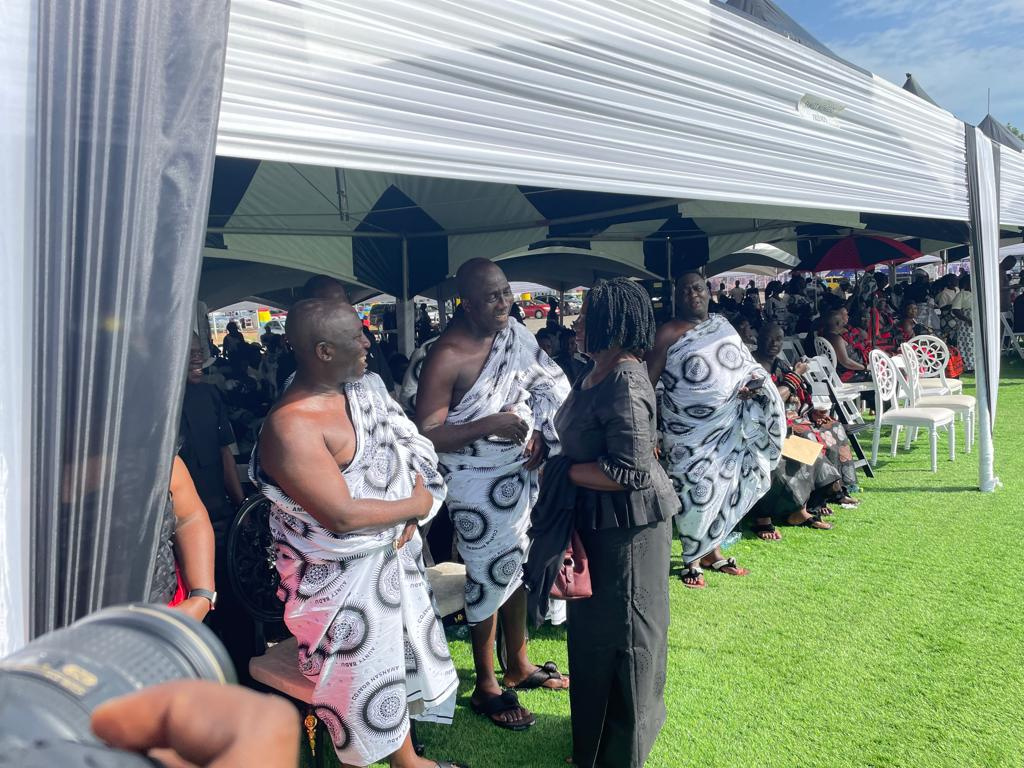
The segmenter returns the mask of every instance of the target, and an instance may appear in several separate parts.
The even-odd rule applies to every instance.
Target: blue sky
[[[991,89],[992,114],[999,120],[1024,130],[1024,0],[775,0],[789,15],[840,56],[901,86],[909,71],[933,99],[965,121],[976,124],[986,115],[986,89]]]

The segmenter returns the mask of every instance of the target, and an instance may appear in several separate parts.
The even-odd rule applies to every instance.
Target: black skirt
[[[572,681],[570,692],[574,763],[581,768],[624,768],[643,765],[666,718],[664,698],[669,614],[668,585],[671,543],[670,521],[660,521],[643,527],[578,530],[588,557],[594,597],[568,603],[568,654]]]

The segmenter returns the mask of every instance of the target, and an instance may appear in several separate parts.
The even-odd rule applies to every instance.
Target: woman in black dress
[[[599,284],[589,292],[575,325],[579,347],[591,355],[592,367],[576,383],[555,419],[563,454],[574,462],[568,475],[577,488],[576,527],[588,556],[593,597],[568,603],[568,651],[573,680],[570,692],[574,763],[585,768],[642,766],[666,717],[664,697],[669,613],[668,590],[671,538],[670,521],[680,506],[669,479],[655,457],[655,396],[642,356],[653,344],[655,322],[650,299],[642,287],[624,278]]]

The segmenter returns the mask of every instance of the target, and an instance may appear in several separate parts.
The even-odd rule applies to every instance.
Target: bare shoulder
[[[282,400],[277,403],[267,415],[262,428],[261,437],[279,441],[287,441],[290,436],[297,434],[307,434],[312,429],[320,429],[320,423],[323,412],[319,409],[314,409],[307,399],[299,397],[290,397],[287,392]]]
[[[660,326],[656,331],[655,342],[656,346],[669,346],[693,326],[681,320],[673,319]]]

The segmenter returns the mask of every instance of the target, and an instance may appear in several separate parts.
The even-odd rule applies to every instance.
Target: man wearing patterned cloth
[[[470,707],[504,729],[523,730],[535,722],[534,716],[519,704],[514,689],[568,688],[568,681],[550,661],[540,668],[530,663],[526,653],[526,601],[522,583],[522,566],[526,552],[530,513],[538,493],[538,470],[545,457],[558,447],[552,418],[568,394],[570,386],[560,368],[539,348],[534,336],[522,325],[508,320],[513,298],[505,273],[489,260],[475,259],[463,264],[456,276],[462,311],[439,338],[428,344],[411,360],[403,389],[403,405],[416,416],[416,423],[436,447],[448,487],[447,503],[457,534],[459,552],[467,567],[466,612],[472,631],[476,684]],[[504,694],[495,675],[493,653],[498,612],[508,648]]]
[[[646,357],[652,382],[663,386],[662,411],[664,454],[668,470],[684,507],[675,522],[682,541],[684,563],[683,584],[694,589],[705,587],[702,566],[736,577],[749,573],[732,558],[725,558],[719,546],[771,484],[771,472],[780,460],[785,431],[784,406],[766,371],[755,360],[725,317],[708,313],[709,296],[703,277],[693,272],[682,275],[677,282],[676,317],[657,330],[654,349]]]
[[[446,491],[433,448],[391,398],[379,377],[365,371],[368,345],[353,307],[334,299],[308,299],[297,303],[290,312],[287,333],[298,363],[295,379],[267,417],[250,467],[251,478],[272,503],[270,523],[281,581],[278,595],[285,603],[285,622],[298,642],[300,669],[315,682],[312,700],[316,714],[329,730],[342,764],[364,766],[388,757],[392,768],[453,768],[451,763],[423,759],[414,754],[408,718],[451,722],[458,680],[426,579],[417,524],[430,518],[440,506]]]

